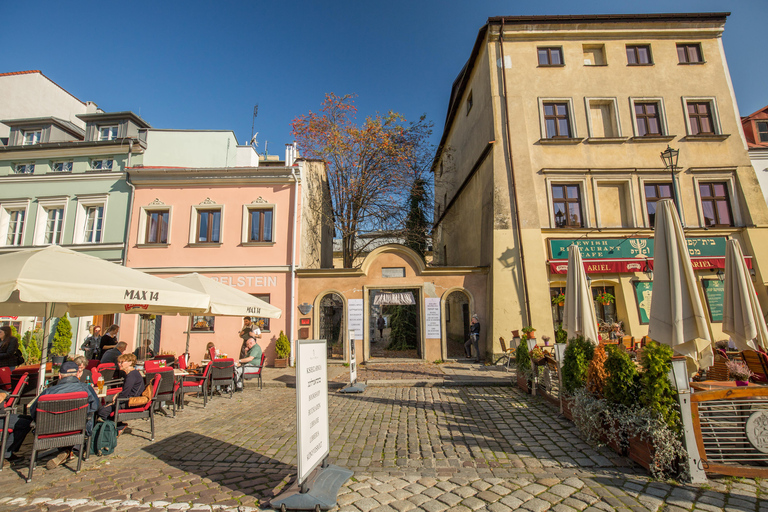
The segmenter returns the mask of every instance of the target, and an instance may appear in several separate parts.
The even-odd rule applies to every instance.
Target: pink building
[[[135,189],[128,226],[126,265],[163,277],[197,272],[244,291],[280,308],[284,312],[280,319],[254,319],[262,328],[261,346],[271,365],[275,356],[274,346],[280,331],[284,331],[293,344],[297,313],[295,269],[328,267],[332,265],[332,229],[322,222],[327,219],[328,189],[324,166],[321,162],[296,159],[296,147],[287,145],[285,161],[260,158],[251,146],[238,146],[233,132],[148,130],[143,166],[129,168],[129,181]],[[120,339],[127,342],[132,350],[148,339],[153,350],[180,354],[185,351],[188,318],[179,316],[122,315]],[[236,356],[242,343],[238,335],[242,325],[242,317],[193,317],[189,350],[192,362],[203,358],[206,344],[212,341],[221,352]]]

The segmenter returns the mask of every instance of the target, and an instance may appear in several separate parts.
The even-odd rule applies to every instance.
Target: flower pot
[[[66,356],[53,356],[51,359],[52,363],[55,365],[60,365],[64,363],[66,359]]]
[[[557,304],[559,307],[563,307],[564,305],[564,301],[562,301]]]
[[[511,331],[513,338],[518,338],[520,337],[519,332],[519,330],[513,330]]]
[[[747,381],[735,380],[736,386],[748,386],[749,384],[749,382]]]
[[[288,364],[288,358],[276,358],[274,361],[274,367],[277,368],[287,368]]]

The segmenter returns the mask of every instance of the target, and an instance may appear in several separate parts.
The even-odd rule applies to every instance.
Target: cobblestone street
[[[652,481],[642,468],[607,449],[595,450],[583,442],[573,424],[559,416],[553,407],[510,386],[396,387],[369,387],[364,394],[350,395],[329,391],[332,463],[354,470],[354,477],[343,486],[339,499],[339,511],[368,511],[518,510],[635,510],[768,511],[768,482],[745,479],[713,479],[704,487]],[[75,461],[49,472],[39,461],[32,484],[24,484],[30,447],[28,442],[21,453],[25,460],[0,472],[0,510],[100,511],[141,509],[193,510],[268,508],[268,502],[296,474],[295,417],[295,389],[283,387],[248,388],[232,399],[216,397],[205,409],[195,398],[174,418],[161,415],[156,421],[156,442],[150,443],[148,422],[132,421],[133,433],[121,436],[116,453],[108,457],[91,456],[78,476],[72,471]]]

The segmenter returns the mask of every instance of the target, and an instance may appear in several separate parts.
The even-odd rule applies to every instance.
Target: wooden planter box
[[[530,393],[530,390],[528,384],[529,380],[518,372],[517,379],[517,384],[520,389],[524,392],[526,393]]]
[[[646,470],[650,470],[651,465],[653,464],[654,450],[653,443],[649,440],[644,440],[637,436],[629,437],[629,442],[628,455],[630,459],[644,467]]]
[[[565,418],[571,421],[573,421],[573,416],[571,411],[570,400],[568,399],[563,399],[562,403],[563,405],[563,414]]]
[[[627,456],[627,448],[622,447],[622,443],[617,442],[606,434],[601,435],[601,440],[609,446],[613,450],[618,454],[623,456]],[[603,421],[603,427],[606,432],[614,430],[619,427],[614,427],[613,422]]]
[[[288,358],[278,359],[277,357],[274,361],[274,367],[277,368],[287,368],[288,364]]]

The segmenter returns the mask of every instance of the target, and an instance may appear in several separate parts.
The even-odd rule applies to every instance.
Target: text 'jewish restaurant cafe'
[[[625,333],[638,339],[647,334],[653,284],[653,268],[654,238],[597,238],[563,239],[548,239],[550,291],[552,313],[555,326],[562,322],[564,306],[555,298],[565,293],[568,247],[574,243],[580,248],[586,272],[590,282],[598,321],[606,323],[622,322]],[[721,331],[724,293],[723,281],[725,264],[726,237],[691,237],[686,240],[699,287],[699,293],[709,314],[709,323],[713,340],[728,339]],[[745,256],[746,265],[752,271],[752,256]]]

